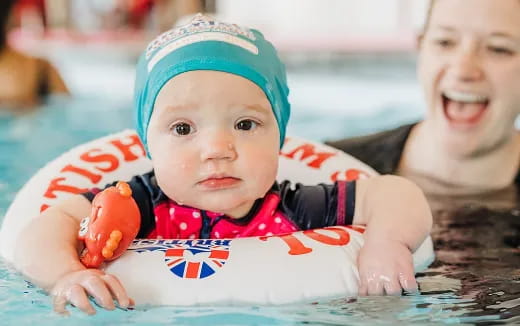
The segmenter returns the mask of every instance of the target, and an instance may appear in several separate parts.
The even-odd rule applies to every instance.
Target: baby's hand
[[[392,295],[400,295],[403,289],[409,292],[417,292],[418,288],[414,273],[412,255],[408,247],[398,241],[392,240],[386,240],[375,243],[367,241],[360,251],[358,259],[358,265],[360,280],[359,291],[359,295],[381,295],[385,294]]]
[[[64,314],[68,314],[66,307],[68,303],[72,304],[87,314],[95,314],[95,310],[89,300],[89,296],[93,297],[98,305],[108,310],[115,310],[114,299],[116,299],[120,308],[124,309],[134,305],[133,299],[129,298],[125,290],[118,279],[114,276],[97,269],[86,269],[69,273],[62,277],[55,285],[51,292],[53,299],[54,310],[59,313]]]

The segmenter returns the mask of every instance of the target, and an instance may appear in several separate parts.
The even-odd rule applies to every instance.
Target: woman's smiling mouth
[[[488,97],[483,95],[467,92],[455,91],[451,90],[442,92],[442,101],[444,114],[449,122],[453,125],[459,127],[470,127],[475,125],[480,121],[487,109],[490,101]]]

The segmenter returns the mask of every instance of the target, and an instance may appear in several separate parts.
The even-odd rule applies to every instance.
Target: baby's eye
[[[177,135],[182,136],[189,135],[191,132],[192,134],[193,129],[191,125],[185,122],[181,122],[172,126],[172,131]]]
[[[236,124],[235,129],[240,130],[251,130],[257,127],[258,125],[258,123],[250,119],[245,119],[240,121]]]
[[[84,226],[82,226],[79,231],[78,235],[82,237],[85,236],[88,231],[88,225]]]
[[[88,226],[90,219],[88,216],[84,218],[83,218],[80,223],[80,227],[83,228],[87,226]]]

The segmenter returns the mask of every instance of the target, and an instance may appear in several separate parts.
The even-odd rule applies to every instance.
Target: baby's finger
[[[383,279],[382,281],[380,276],[379,278],[375,278],[367,282],[367,289],[368,295],[372,296],[377,295],[382,295],[384,294]]]
[[[400,296],[402,291],[402,289],[398,279],[396,277],[392,277],[389,281],[385,282],[384,283],[384,290],[387,295],[396,296]]]
[[[359,281],[359,285],[358,294],[360,296],[366,296],[368,293],[368,291],[366,279],[365,277],[361,276]]]
[[[75,306],[82,311],[92,316],[96,312],[89,300],[84,288],[76,284],[71,287],[68,293],[67,298],[68,302]]]
[[[56,313],[64,315],[68,315],[70,314],[66,308],[68,302],[66,298],[66,297],[61,294],[59,294],[53,296],[53,308]]]
[[[113,297],[115,297],[118,303],[119,307],[125,309],[132,305],[133,301],[127,294],[126,291],[118,279],[112,275],[106,273],[102,278],[107,285]]]
[[[402,288],[406,291],[410,293],[417,293],[418,291],[418,287],[417,283],[412,266],[408,266],[408,267],[403,268],[402,272],[399,273],[399,281]]]
[[[91,277],[86,280],[84,286],[88,293],[95,299],[97,304],[104,308],[108,310],[114,310],[115,308],[112,295],[107,287],[106,283],[101,278],[96,276],[97,277]]]

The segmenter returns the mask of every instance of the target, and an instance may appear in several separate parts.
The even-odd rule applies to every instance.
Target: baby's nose
[[[229,132],[219,131],[221,132],[210,133],[205,139],[201,145],[201,159],[204,160],[217,159],[221,159],[234,160],[237,155],[235,147],[235,143],[233,135]]]

